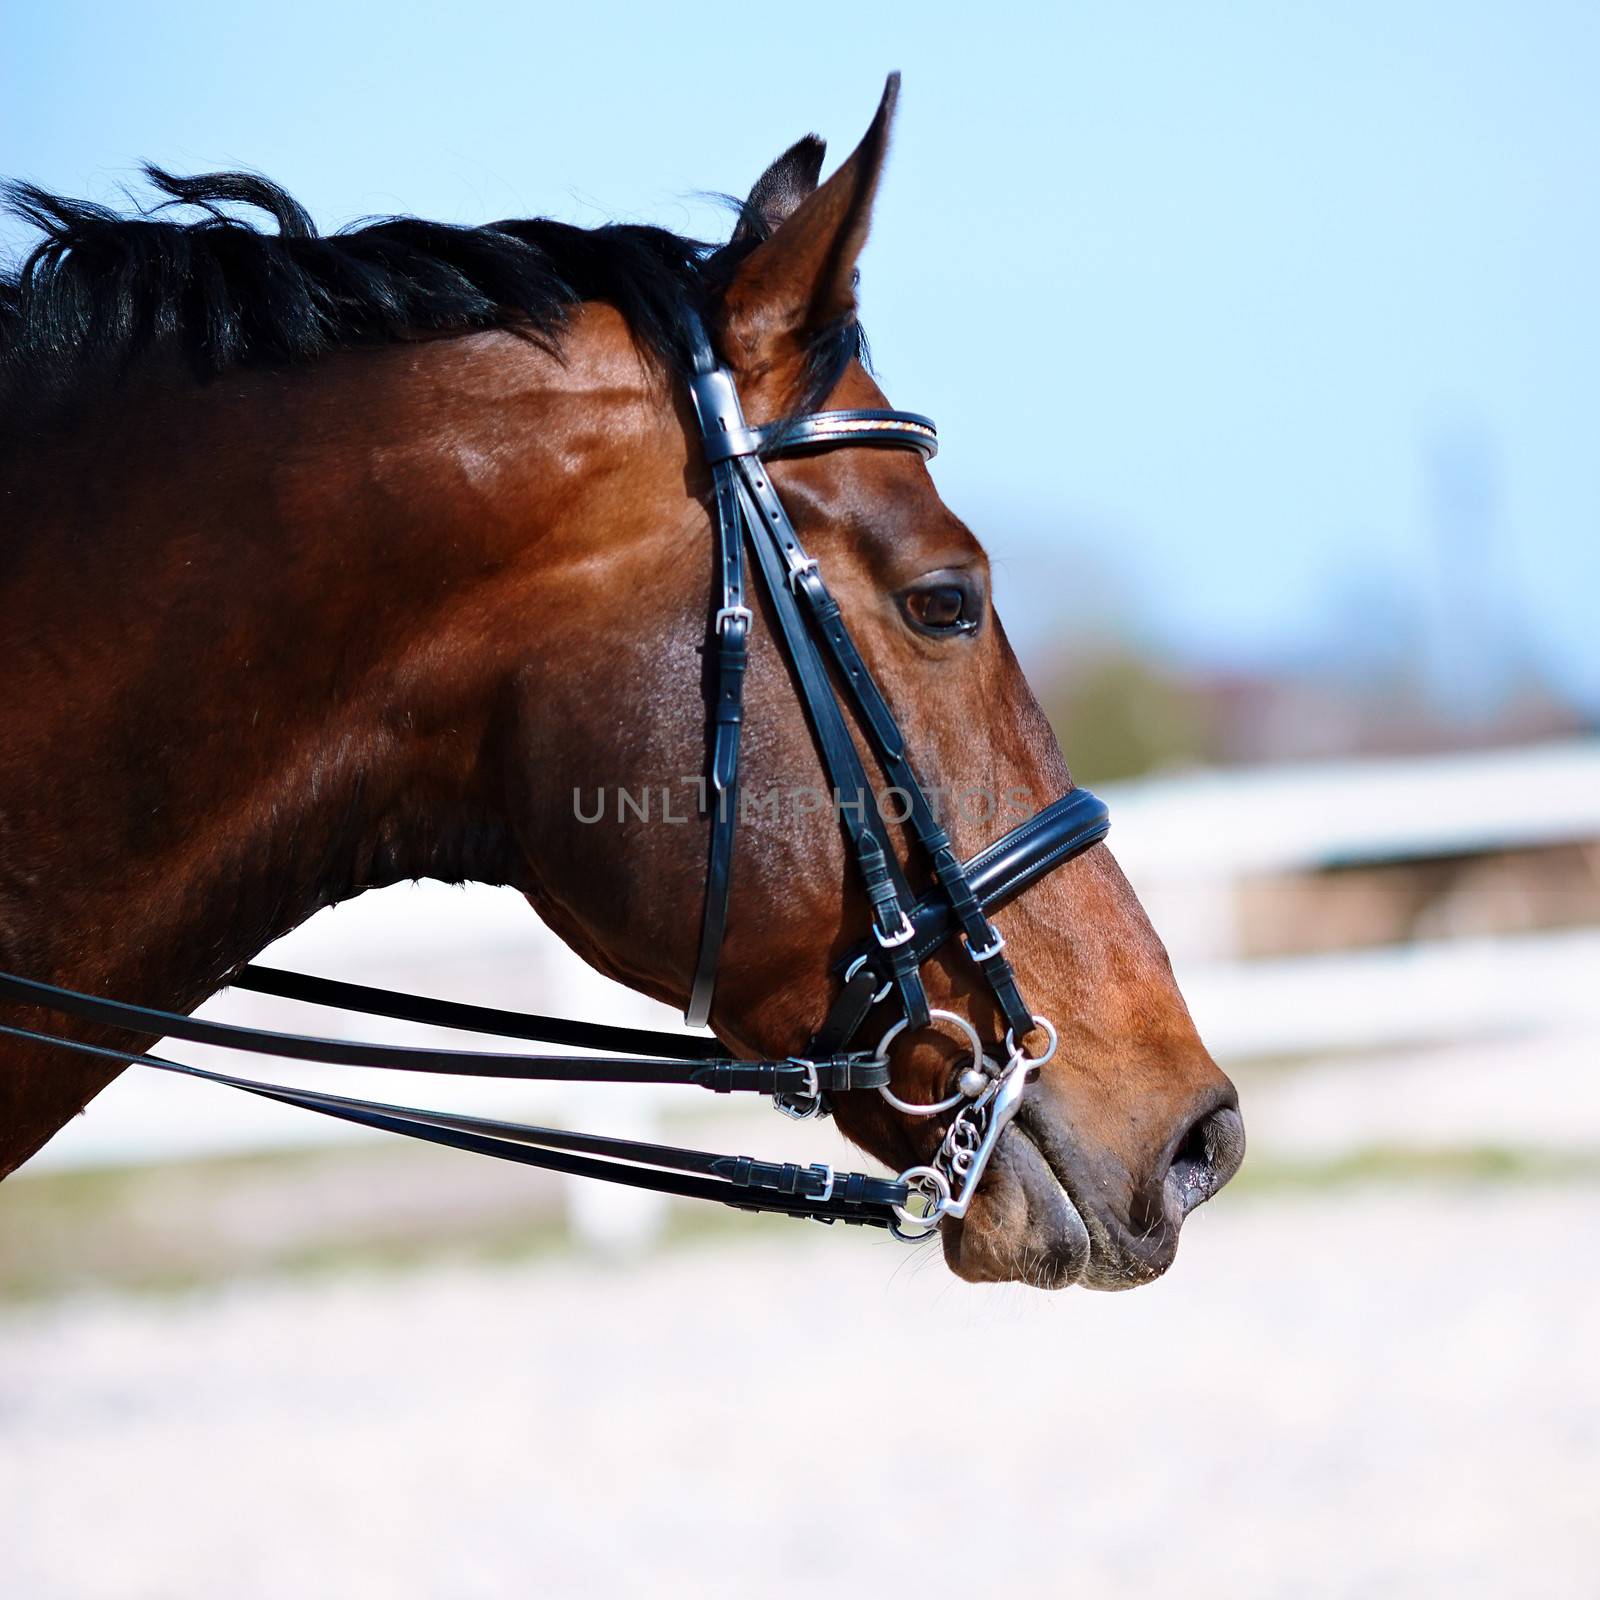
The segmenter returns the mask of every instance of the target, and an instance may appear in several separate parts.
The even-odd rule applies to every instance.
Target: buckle
[[[816,558],[808,556],[805,560],[791,566],[787,575],[787,580],[792,591],[798,592],[798,580],[808,573],[819,574],[819,567]]]
[[[969,937],[965,938],[966,947],[970,958],[976,962],[982,963],[1000,954],[1006,947],[1006,939],[991,924],[992,942],[983,948],[974,947]]]
[[[829,1114],[820,1086],[818,1069],[815,1062],[804,1058],[789,1057],[790,1064],[806,1068],[807,1082],[801,1089],[778,1092],[771,1097],[774,1108],[787,1117],[796,1120],[821,1119]]]
[[[828,1163],[815,1163],[806,1170],[824,1181],[824,1189],[820,1195],[813,1195],[806,1197],[818,1205],[832,1200],[835,1186],[835,1171]]]
[[[807,1081],[801,1089],[789,1092],[799,1098],[816,1099],[820,1097],[820,1086],[819,1075],[816,1063],[806,1058],[790,1057],[788,1060],[790,1064],[804,1068],[807,1075]]]
[[[748,632],[753,623],[753,612],[748,608],[741,605],[722,607],[716,614],[712,628],[713,633],[720,635],[726,632],[726,624],[731,620],[741,620]]]
[[[900,928],[892,935],[885,935],[880,927],[875,924],[873,930],[875,939],[885,949],[894,948],[903,945],[915,937],[915,929],[902,907],[900,913]]]

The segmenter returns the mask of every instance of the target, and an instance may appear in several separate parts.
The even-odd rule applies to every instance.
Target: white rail
[[[1485,852],[1573,841],[1600,841],[1600,738],[1516,748],[1403,759],[1387,758],[1176,774],[1103,787],[1113,816],[1112,848],[1135,883],[1314,869],[1330,865]]]

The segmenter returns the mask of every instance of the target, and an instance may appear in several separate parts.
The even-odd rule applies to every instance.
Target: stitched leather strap
[[[905,752],[904,737],[888,705],[846,627],[839,608],[814,565],[799,574],[795,585],[807,603],[815,625],[828,647],[842,680],[859,710],[870,741],[892,785],[907,799],[913,831],[930,861],[938,891],[948,903],[965,938],[965,947],[995,994],[1006,1023],[1019,1039],[1033,1028],[1031,1015],[1019,992],[1012,968],[1003,953],[1004,943],[985,918],[954,851],[950,837],[932,809],[925,788]]]
[[[888,1227],[894,1219],[893,1206],[907,1201],[906,1185],[857,1173],[837,1174],[823,1164],[804,1167],[509,1122],[397,1106],[241,1078],[156,1056],[54,1037],[29,1029],[0,1024],[0,1034],[206,1081],[339,1120],[516,1163],[682,1197],[712,1200],[743,1210],[783,1214],[811,1220]]]
[[[229,980],[227,986],[310,1004],[471,1033],[650,1057],[702,1062],[717,1043],[712,1039],[475,1005],[250,964]]]
[[[711,831],[708,853],[706,894],[699,950],[685,1020],[690,1026],[701,1027],[708,1025],[718,962],[725,932],[731,889],[738,816],[738,767],[742,709],[742,687],[747,665],[750,613],[741,606],[738,614],[724,611],[715,635],[714,722],[706,792]]]
[[[742,726],[743,689],[753,615],[745,603],[743,571],[743,520],[733,454],[713,459],[713,519],[716,532],[719,604],[711,620],[708,653],[712,666],[711,728],[707,778],[707,806],[710,816],[707,879],[699,944],[685,1019],[692,1026],[705,1026],[709,1018],[730,896],[737,824],[739,751]],[[697,372],[690,389],[708,458],[712,448],[730,448],[745,428],[736,393],[726,374],[716,369],[708,346],[696,351]]]
[[[860,408],[826,411],[783,420],[751,430],[757,454],[767,457],[841,445],[885,445],[916,449],[924,460],[931,459],[938,451],[937,429],[931,420],[919,414],[889,410]]]
[[[852,847],[872,912],[877,937],[913,1025],[927,1021],[928,1005],[916,962],[909,959],[909,909],[914,900],[889,842],[864,770],[829,681],[826,665],[809,633],[789,579],[796,566],[790,553],[799,550],[798,541],[760,463],[741,457],[741,491],[760,573],[801,690],[801,699],[832,786],[840,822]]]
[[[1107,805],[1088,789],[1077,787],[1004,834],[964,864],[962,873],[984,912],[1001,908],[1042,876],[1101,842],[1110,830],[1110,819]],[[811,1048],[833,1052],[846,1049],[860,1029],[886,976],[874,946],[864,941],[853,947],[835,966],[849,974]],[[919,899],[910,916],[915,935],[909,944],[918,961],[926,961],[952,934],[952,908],[944,895],[933,889]]]
[[[886,951],[909,1016],[918,1023],[927,1020],[927,1001],[915,963],[898,952],[908,937],[906,910],[913,899],[884,830],[864,813],[874,802],[823,666],[809,660],[815,649],[805,630],[788,621],[798,537],[759,463],[760,455],[848,444],[879,444],[915,449],[927,460],[937,449],[937,432],[930,420],[917,414],[865,408],[821,412],[752,429],[745,420],[732,377],[718,363],[702,323],[691,318],[691,400],[713,481],[712,505],[722,605],[714,612],[708,651],[715,664],[708,784],[710,819],[707,883],[686,1021],[701,1027],[709,1018],[731,890],[737,815],[738,752],[751,613],[743,604],[741,552],[744,537],[750,537],[801,686],[808,714]],[[763,556],[764,535],[776,542],[788,587]]]
[[[378,1044],[249,1028],[110,1000],[7,974],[0,974],[0,998],[35,1005],[85,1022],[256,1054],[325,1064],[530,1081],[580,1081],[693,1085],[717,1092],[801,1093],[814,1084],[839,1090],[871,1086],[871,1080],[887,1081],[886,1069],[871,1060],[832,1057],[813,1063],[790,1060],[746,1061],[713,1056],[674,1061],[496,1053]]]

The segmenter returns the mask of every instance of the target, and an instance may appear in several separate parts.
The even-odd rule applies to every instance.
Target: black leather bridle
[[[916,772],[890,707],[860,655],[813,558],[807,555],[762,463],[776,456],[856,445],[913,449],[928,460],[938,448],[934,424],[918,414],[881,409],[821,411],[756,428],[746,424],[731,374],[718,363],[702,326],[693,318],[691,396],[711,477],[719,579],[710,627],[709,846],[707,889],[687,1021],[707,1023],[727,918],[737,824],[742,691],[754,614],[746,599],[745,552],[748,547],[789,661],[871,912],[871,935],[838,964],[839,992],[802,1056],[752,1062],[708,1053],[703,1039],[456,1003],[251,965],[232,977],[232,986],[307,1003],[467,1032],[609,1052],[609,1058],[401,1047],[246,1028],[118,1002],[0,972],[0,997],[101,1026],[301,1061],[508,1079],[697,1085],[718,1092],[762,1092],[792,1116],[826,1116],[837,1093],[875,1089],[906,1115],[952,1116],[935,1161],[890,1179],[694,1150],[382,1103],[259,1081],[19,1026],[0,1024],[3,1035],[206,1080],[346,1121],[546,1169],[763,1212],[887,1227],[902,1237],[924,1237],[946,1216],[964,1216],[998,1139],[1055,1043],[1055,1029],[1027,1008],[990,913],[1107,834],[1107,807],[1086,789],[1073,789],[962,863]],[[890,1086],[892,1042],[936,1018],[951,1022],[967,1036],[973,1056],[948,1098],[908,1104]],[[992,992],[1007,1029],[1004,1060],[992,1059],[965,1018],[930,1010],[921,977],[922,964],[955,936]],[[834,686],[841,682],[874,758],[907,808],[905,822],[931,868],[933,886],[919,898],[906,881]],[[870,1051],[856,1042],[869,1014],[893,995],[898,1014]],[[1028,1056],[1020,1042],[1041,1027],[1051,1041],[1043,1055]]]

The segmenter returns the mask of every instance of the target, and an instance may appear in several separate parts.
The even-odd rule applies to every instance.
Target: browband
[[[724,368],[716,367],[693,375],[690,385],[708,465],[715,469],[719,463],[741,456],[763,458],[842,445],[881,445],[913,449],[926,461],[938,453],[938,435],[934,422],[921,414],[878,408],[858,408],[823,411],[753,426],[745,423],[731,375]]]
[[[748,430],[756,441],[756,455],[767,457],[838,445],[872,444],[914,448],[926,461],[938,453],[937,429],[931,420],[919,414],[882,409],[839,409],[783,420]]]

